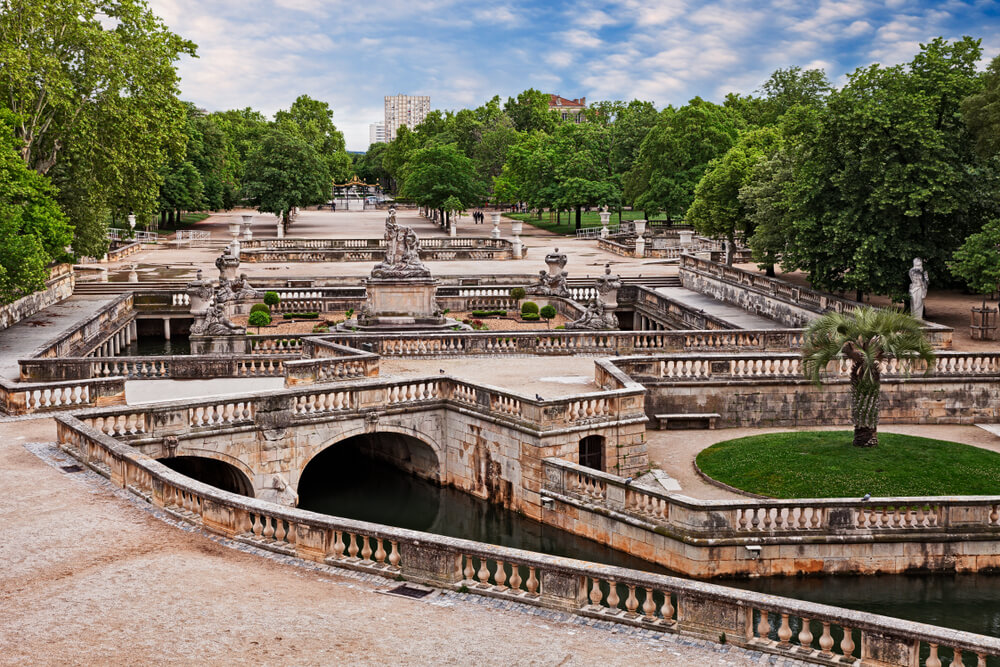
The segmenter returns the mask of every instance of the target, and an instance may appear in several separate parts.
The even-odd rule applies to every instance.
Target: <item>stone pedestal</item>
[[[600,238],[605,239],[609,237],[609,226],[611,213],[608,211],[601,211],[599,214],[601,223],[601,227]]]
[[[457,237],[457,222],[452,218],[449,228],[449,236],[453,238]]]
[[[646,227],[646,220],[637,220],[633,222],[636,235],[635,248],[635,255],[638,259],[644,257],[645,253],[645,239],[643,235]]]
[[[493,227],[491,234],[492,239],[497,239],[501,238],[500,227],[500,212],[495,212],[490,214]]]
[[[370,278],[365,281],[366,293],[366,303],[355,325],[360,331],[443,328],[454,326],[455,322],[444,317],[434,299],[439,280],[428,277],[414,278]]]
[[[679,230],[679,243],[682,248],[688,248],[692,245],[693,241],[693,236],[694,232],[691,230]]]
[[[244,240],[252,240],[252,235],[251,224],[253,219],[253,215],[242,215],[242,234]]]
[[[520,221],[512,221],[511,225],[511,229],[513,237],[512,245],[513,255],[513,259],[521,259],[523,256],[523,245],[520,237],[523,227],[523,223]]]

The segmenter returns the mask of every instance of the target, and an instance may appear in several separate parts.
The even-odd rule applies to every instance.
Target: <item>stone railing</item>
[[[674,300],[652,289],[641,286],[624,286],[619,290],[618,303],[620,307],[630,308],[669,327],[690,330],[740,329],[740,326],[721,317],[713,315]]]
[[[521,355],[607,355],[649,353],[734,351],[738,350],[789,351],[801,346],[802,334],[801,330],[769,330],[623,331],[595,332],[554,330],[543,332],[466,332],[378,334],[360,333],[322,334],[323,339],[343,345],[373,352],[385,357],[425,357],[475,355],[496,356]],[[252,336],[254,353],[299,349],[299,338]]]
[[[686,382],[691,381],[756,381],[774,379],[805,381],[801,356],[793,353],[780,354],[725,354],[639,357],[612,360],[632,378],[647,382],[651,380]],[[993,379],[1000,377],[1000,353],[992,352],[939,352],[928,373],[926,363],[918,359],[912,362],[890,359],[883,363],[881,374],[882,379],[909,378],[917,380],[926,376],[932,379],[948,378]],[[830,363],[823,375],[832,380],[849,381],[851,363],[845,357]]]
[[[11,415],[16,415],[125,404],[125,377],[44,383],[24,382],[11,382],[0,378],[0,409]]]
[[[311,561],[436,586],[459,588],[468,592],[660,632],[690,635],[823,664],[852,663],[906,667],[916,665],[923,650],[935,659],[940,648],[949,648],[986,664],[986,657],[1000,655],[1000,639],[865,613],[704,583],[318,514],[235,495],[187,478],[72,417],[57,417],[58,437],[63,449],[116,484],[202,530],[274,552]]]
[[[37,353],[35,357],[68,357],[83,356],[104,343],[124,327],[128,326],[135,317],[133,293],[129,292],[123,294],[104,306],[79,327],[60,336]]]
[[[131,242],[127,242],[117,247],[111,249],[107,252],[106,257],[107,261],[110,262],[118,261],[143,250],[143,244],[139,241],[135,241]]]
[[[733,267],[687,255],[682,255],[679,273],[682,285],[687,288],[773,319],[791,327],[805,326],[819,315],[829,311],[846,312],[864,304]],[[924,326],[925,334],[934,347],[940,349],[950,349],[952,345],[952,328],[925,321]]]
[[[38,359],[20,360],[22,379],[41,380],[60,377],[74,377],[78,379],[116,377],[124,377],[130,379],[182,379],[245,377],[279,377],[285,375],[287,362],[301,358],[298,354],[277,354],[268,356],[246,355],[230,355],[118,356],[57,359]]]
[[[306,262],[354,261],[379,261],[384,257],[385,239],[307,239],[285,238],[281,239],[258,239],[241,242],[241,259],[247,262],[299,261]],[[513,243],[506,239],[481,238],[477,237],[450,238],[429,238],[421,240],[420,257],[426,261],[472,260],[478,259],[493,260],[513,259]]]
[[[302,353],[306,358],[285,363],[286,385],[291,386],[375,377],[379,372],[379,355],[336,344],[320,339],[310,338],[303,340]]]
[[[59,302],[71,296],[74,289],[75,279],[71,264],[56,264],[49,269],[49,276],[43,289],[6,304],[0,305],[0,331],[1,331],[51,305]]]

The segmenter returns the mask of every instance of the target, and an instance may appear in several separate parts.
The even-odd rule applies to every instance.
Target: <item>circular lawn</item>
[[[774,433],[751,436],[720,442],[701,451],[696,458],[697,465],[705,475],[730,486],[752,493],[775,498],[794,498],[892,496],[1000,495],[1000,454],[971,445],[906,435],[879,433],[879,445],[871,449],[852,446],[852,431],[821,431]]]

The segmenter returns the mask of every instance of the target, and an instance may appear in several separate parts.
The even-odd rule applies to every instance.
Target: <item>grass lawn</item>
[[[561,224],[556,224],[556,213],[543,212],[540,220],[535,213],[504,213],[506,217],[522,221],[544,230],[559,234],[575,236],[575,212],[563,212],[561,218]],[[597,211],[586,211],[581,213],[581,224],[582,228],[591,227],[600,227],[600,217]],[[644,213],[640,211],[622,211],[622,220],[644,219]],[[613,226],[618,224],[618,212],[613,212],[609,223]]]
[[[906,435],[879,433],[879,446],[871,449],[852,446],[852,431],[825,431],[764,434],[720,442],[698,453],[697,464],[706,475],[731,486],[750,492],[776,498],[862,497],[867,493],[880,496],[1000,495],[1000,454],[970,445]]]

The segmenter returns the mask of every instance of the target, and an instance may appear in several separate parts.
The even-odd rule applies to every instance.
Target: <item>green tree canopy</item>
[[[994,218],[986,223],[981,231],[968,237],[962,245],[955,251],[952,272],[959,277],[974,291],[985,295],[1000,290],[1000,218]]]
[[[555,113],[549,110],[550,96],[532,88],[521,92],[516,98],[508,98],[504,110],[518,131],[525,132],[541,131],[546,132],[552,132],[558,123],[558,119]]]
[[[346,151],[343,134],[333,124],[333,112],[329,107],[328,103],[313,99],[306,95],[300,95],[291,106],[289,110],[279,110],[275,116],[275,122],[283,132],[297,136],[310,145],[328,167],[328,179],[337,182],[345,182],[351,177],[352,167],[350,156]]]
[[[81,254],[101,255],[107,246],[105,231],[108,214],[149,213],[155,208],[162,162],[183,150],[184,108],[177,99],[178,77],[173,63],[183,54],[194,55],[194,45],[169,31],[142,0],[0,0],[0,96],[18,117],[16,136],[24,142],[19,152],[26,165],[41,174],[49,174],[59,188],[58,199],[75,226],[74,249]]]
[[[243,176],[243,191],[247,201],[262,212],[279,213],[283,212],[286,219],[291,208],[312,205],[325,201],[330,194],[331,186],[328,176],[328,165],[307,142],[299,137],[285,132],[279,127],[272,127],[264,136],[257,148],[248,155]]]
[[[976,148],[981,156],[987,158],[1000,153],[1000,55],[994,57],[983,76],[983,87],[981,91],[967,97],[962,101],[961,109],[964,120],[975,138]]]
[[[485,194],[477,178],[472,161],[461,152],[455,144],[433,145],[414,151],[411,156],[406,169],[406,176],[400,191],[401,196],[412,200],[423,206],[436,209],[444,209],[445,202],[452,197],[461,203],[463,209],[480,203]]]

